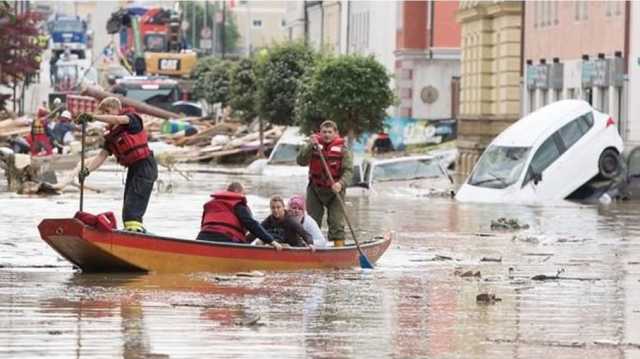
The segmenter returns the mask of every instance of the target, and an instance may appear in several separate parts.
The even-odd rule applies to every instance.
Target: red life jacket
[[[389,138],[389,135],[387,133],[383,132],[379,132],[377,135],[377,139],[384,140]]]
[[[105,136],[106,145],[110,152],[113,153],[117,160],[117,162],[126,167],[128,167],[141,160],[148,158],[152,153],[148,145],[148,138],[146,130],[143,130],[135,134],[131,134],[128,130],[126,126],[118,125],[119,126],[112,127]]]
[[[334,182],[337,182],[340,178],[342,174],[342,161],[344,156],[345,146],[344,139],[338,136],[331,142],[327,144],[324,144],[320,136],[314,135],[315,139],[320,145],[321,150],[323,154]],[[319,187],[331,187],[331,181],[327,178],[326,173],[319,155],[316,151],[312,151],[312,156],[309,165],[309,178],[312,183]]]
[[[224,191],[215,193],[211,195],[212,199],[204,205],[204,210],[201,225],[201,231],[206,232],[211,232],[224,234],[231,238],[234,242],[245,242],[245,236],[246,230],[234,212],[234,207],[238,204],[247,204],[245,195],[233,192]]]
[[[41,134],[45,134],[45,127],[48,125],[46,119],[42,118],[35,118],[32,123],[31,132],[32,136],[35,136]]]

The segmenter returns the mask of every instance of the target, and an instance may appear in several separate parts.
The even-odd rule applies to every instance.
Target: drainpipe
[[[308,40],[309,34],[308,36],[309,28],[308,21],[309,23],[308,14],[308,7],[307,0],[304,0],[303,6],[304,10],[304,39],[305,45],[308,45]]]
[[[321,20],[321,27],[320,40],[320,44],[319,49],[322,50],[324,46],[324,20],[325,22],[324,15],[324,2],[322,1],[321,0],[319,6],[320,4]]]
[[[432,0],[429,3],[430,10],[429,12],[430,20],[429,18],[430,24],[430,29],[429,50],[429,59],[433,59],[434,34],[434,27],[435,29],[434,23],[435,15],[434,17],[435,9],[435,2],[436,1]]]
[[[624,61],[624,73],[628,75],[629,61],[629,54],[630,46],[629,42],[630,40],[630,15],[631,7],[630,9],[631,1],[629,0],[625,0],[625,21],[624,44],[624,59],[627,61]]]
[[[350,44],[350,25],[351,5],[351,1],[347,1],[347,13],[346,18],[347,16],[346,25],[346,49],[345,51],[347,55],[349,54]]]
[[[524,56],[525,30],[525,15],[526,5],[524,1],[522,1],[521,22],[521,28],[520,41],[521,39],[520,48],[520,53],[521,51],[520,60],[520,71],[521,79],[524,75]]]

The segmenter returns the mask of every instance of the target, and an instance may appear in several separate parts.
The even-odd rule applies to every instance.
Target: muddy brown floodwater
[[[43,218],[72,216],[78,206],[78,193],[46,198],[1,194],[0,201],[0,357],[5,358],[215,358],[582,358],[640,358],[640,205],[636,203],[615,203],[607,207],[562,203],[537,206],[481,205],[461,204],[451,200],[384,196],[348,198],[348,206],[360,236],[369,237],[392,228],[398,237],[373,270],[266,272],[260,277],[240,277],[228,274],[200,273],[173,275],[79,274],[40,239],[36,227]],[[182,238],[196,237],[202,206],[211,191],[218,190],[233,177],[223,175],[196,173],[190,182],[162,172],[162,191],[154,193],[145,221],[149,231]],[[305,178],[237,178],[248,184],[250,205],[259,219],[267,215],[270,194],[288,195],[304,192]],[[99,172],[92,175],[87,184],[105,189],[101,194],[87,192],[84,205],[89,212],[120,211],[123,175],[118,172]],[[531,228],[516,232],[491,232],[491,220],[501,217],[514,218]],[[479,293],[498,300],[480,303],[475,300]],[[533,280],[535,276],[553,277],[559,273],[559,279]]]

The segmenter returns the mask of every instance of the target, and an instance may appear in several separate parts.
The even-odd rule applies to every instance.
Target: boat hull
[[[85,272],[221,272],[232,272],[258,270],[293,270],[323,268],[347,268],[359,266],[359,254],[355,246],[319,249],[314,252],[306,248],[286,248],[279,252],[271,247],[197,241],[118,231],[109,232],[101,231],[86,225],[78,219],[45,219],[38,226],[42,239],[62,256]],[[391,238],[386,238],[362,244],[361,247],[371,262],[375,263],[388,248]]]

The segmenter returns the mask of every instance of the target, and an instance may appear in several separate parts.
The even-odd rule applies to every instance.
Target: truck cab
[[[86,59],[87,53],[91,39],[91,33],[88,29],[87,22],[78,16],[68,16],[56,14],[49,20],[47,24],[51,39],[52,56],[57,58],[68,48],[72,54],[76,55],[81,59]]]

